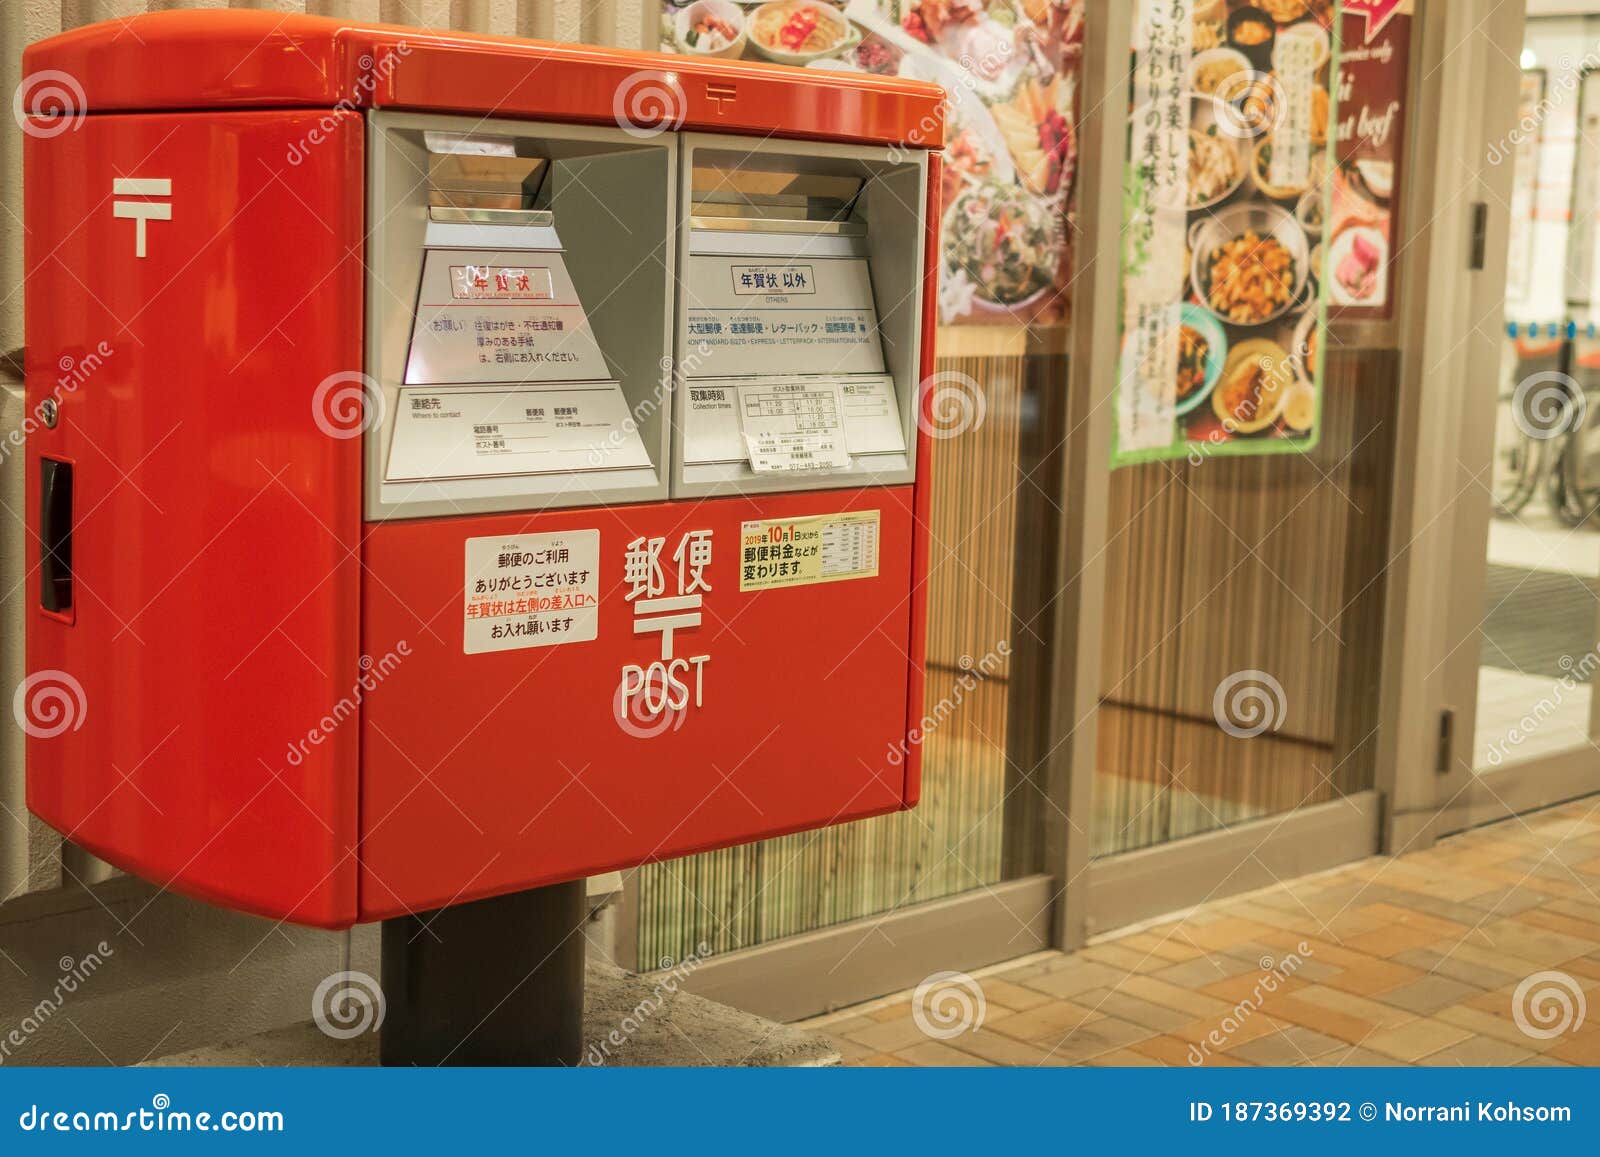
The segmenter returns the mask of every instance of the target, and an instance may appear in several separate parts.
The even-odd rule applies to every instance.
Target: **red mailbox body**
[[[392,520],[364,514],[363,438],[331,435],[312,398],[318,384],[366,365],[369,111],[380,108],[581,124],[612,124],[618,83],[641,68],[672,73],[683,101],[680,130],[930,149],[939,146],[939,90],[907,82],[254,13],[169,13],[85,28],[30,47],[24,73],[62,72],[82,88],[79,116],[33,119],[26,144],[27,384],[30,414],[53,401],[58,420],[34,423],[27,442],[29,540],[43,552],[70,527],[70,602],[46,595],[63,570],[46,558],[27,628],[28,807],[94,854],[167,888],[256,914],[334,928],[913,806],[918,796],[918,747],[907,739],[921,713],[929,443],[917,429],[914,482]],[[598,532],[597,630],[587,642],[471,654],[463,648],[464,543],[563,532]],[[649,729],[618,724],[619,670],[652,657],[624,583],[629,544],[661,537],[668,553],[689,530],[709,530],[716,547],[702,576],[703,620],[677,637],[703,656],[699,705]],[[878,511],[877,574],[847,581],[741,592],[739,542],[746,523]],[[927,208],[919,376],[931,371],[935,221]],[[929,164],[928,204],[936,204],[937,156]]]

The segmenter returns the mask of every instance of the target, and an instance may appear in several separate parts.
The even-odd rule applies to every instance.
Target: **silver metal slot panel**
[[[429,206],[444,208],[514,211],[533,208],[549,169],[549,162],[543,157],[519,157],[513,141],[486,137],[454,137],[443,134],[428,134]]]
[[[474,250],[430,248],[425,255],[404,385],[421,385],[606,380],[610,375],[560,251]]]
[[[402,387],[385,473],[385,482],[411,482],[630,469],[650,466],[650,459],[630,416],[620,384],[612,382],[531,385]]]
[[[745,156],[744,163],[730,166],[700,161],[693,166],[691,177],[691,211],[698,212],[701,205],[724,207],[717,211],[725,213],[744,211],[751,215],[818,220],[848,219],[866,182],[858,176],[799,172],[783,164],[765,166]]]
[[[764,375],[884,373],[885,368],[868,260],[863,256],[827,257],[690,254],[684,282],[684,331],[680,345],[682,370],[688,378]]]
[[[429,220],[434,223],[543,228],[553,228],[554,216],[549,210],[511,208],[470,208],[447,205],[430,205]]]
[[[762,388],[791,385],[836,387],[846,453],[851,457],[880,454],[904,454],[906,447],[893,380],[888,374],[877,375],[762,377],[693,380],[684,384],[686,392],[683,462],[690,465],[751,462],[751,448],[747,440],[745,418],[753,400]]]

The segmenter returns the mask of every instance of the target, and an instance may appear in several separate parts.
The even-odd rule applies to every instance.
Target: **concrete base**
[[[670,974],[657,980],[632,974],[607,964],[591,962],[586,969],[584,1066],[833,1066],[842,1062],[835,1048],[820,1037],[679,991],[680,981]],[[230,1044],[190,1050],[147,1062],[153,1066],[373,1066],[378,1064],[378,1035],[372,1031],[344,1041],[327,1036],[312,1022],[254,1035]]]

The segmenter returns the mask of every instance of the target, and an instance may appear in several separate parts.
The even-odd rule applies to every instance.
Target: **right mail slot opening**
[[[730,150],[701,141],[687,148],[681,202],[687,217],[678,306],[678,468],[673,493],[682,495],[902,482],[912,477],[923,242],[920,213],[925,187],[925,161],[882,150],[765,141]]]

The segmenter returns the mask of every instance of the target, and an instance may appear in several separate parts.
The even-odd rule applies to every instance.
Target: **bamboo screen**
[[[1152,464],[1116,471],[1111,483],[1101,707],[1094,801],[1093,849],[1101,855],[1127,851],[1330,800],[1373,786],[1372,739],[1375,730],[1398,351],[1329,348],[1322,444],[1308,455]],[[1229,677],[1252,671],[1268,674],[1283,690],[1276,705],[1263,700],[1278,726],[1248,739],[1225,731],[1215,715],[1217,690]]]
[[[933,445],[926,713],[939,721],[923,744],[922,801],[915,810],[643,867],[639,873],[639,967],[663,958],[682,959],[703,942],[721,953],[997,883],[1002,879],[1009,662],[1001,654],[1011,639],[1012,587],[1016,562],[1017,456],[1030,358],[1017,350],[1021,334],[941,331],[938,370],[964,373],[980,384],[986,406],[982,425]],[[967,691],[960,680],[970,672],[991,671]]]

